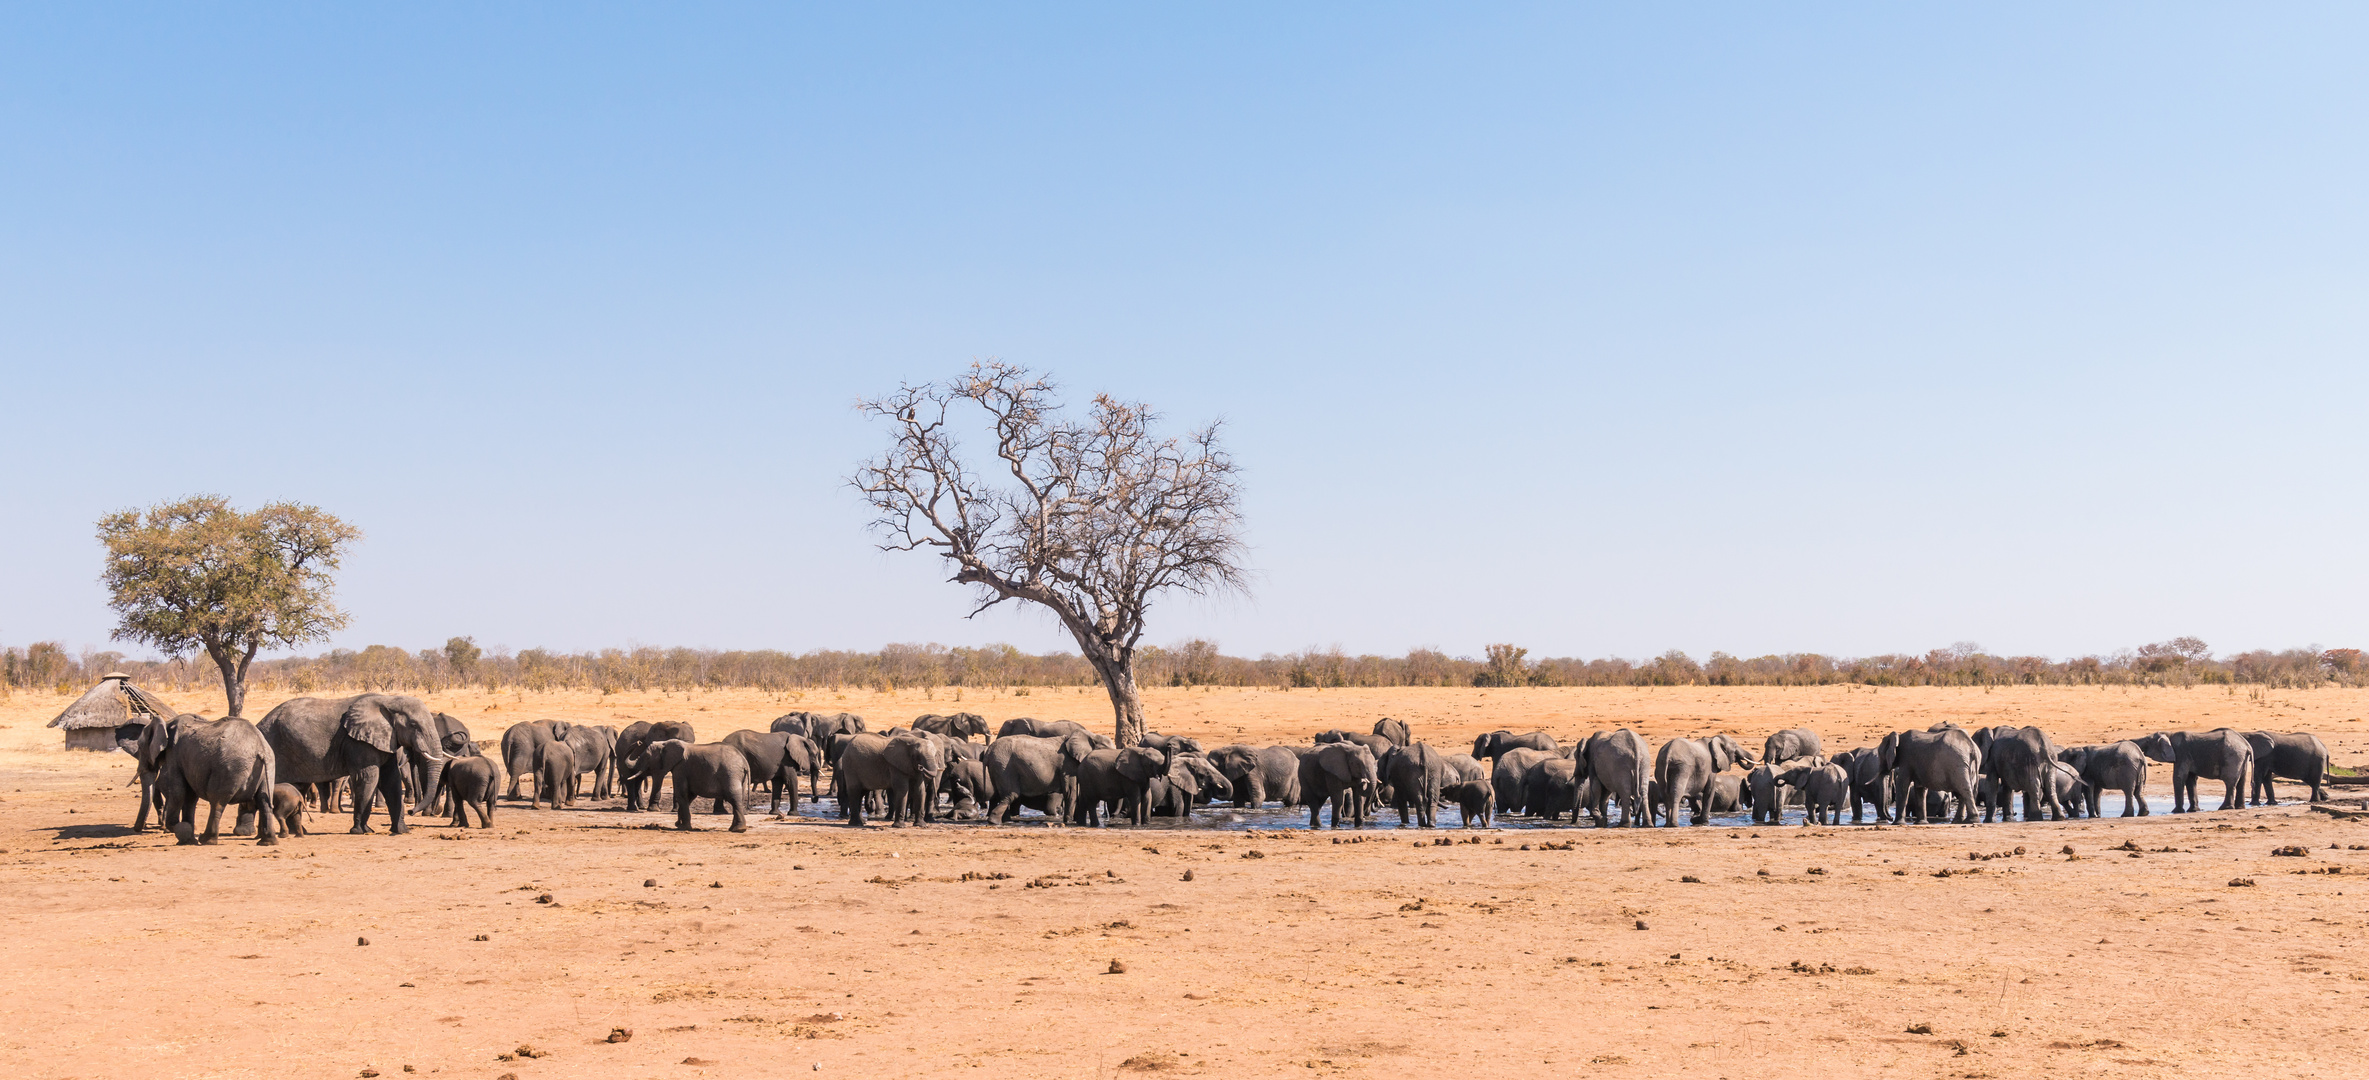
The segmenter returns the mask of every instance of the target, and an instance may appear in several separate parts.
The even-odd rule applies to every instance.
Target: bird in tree
[[[201,648],[221,672],[228,716],[242,716],[247,671],[258,651],[321,640],[346,625],[347,615],[332,603],[333,576],[345,551],[360,538],[360,531],[316,507],[278,502],[249,513],[239,512],[220,496],[202,495],[105,516],[97,525],[106,554],[102,579],[119,620],[113,638],[145,643],[173,656]]]
[[[1098,394],[1084,418],[1064,417],[1052,382],[1017,366],[989,360],[946,382],[903,386],[894,394],[857,403],[862,414],[894,424],[895,441],[884,455],[863,464],[850,480],[878,513],[872,524],[885,550],[932,550],[951,565],[953,582],[975,586],[980,603],[972,615],[1012,599],[1042,605],[1070,632],[1111,697],[1119,745],[1132,746],[1146,727],[1133,665],[1153,597],[1170,590],[1206,596],[1247,587],[1237,466],[1221,445],[1217,421],[1178,437],[1159,438],[1150,406]],[[954,427],[958,406],[982,422],[992,441],[989,482],[964,462]]]

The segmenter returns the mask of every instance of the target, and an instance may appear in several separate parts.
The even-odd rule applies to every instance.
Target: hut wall
[[[116,750],[115,731],[114,727],[89,727],[66,730],[65,735],[65,746],[69,749],[100,751]]]

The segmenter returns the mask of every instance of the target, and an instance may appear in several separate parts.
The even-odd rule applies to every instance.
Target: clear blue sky
[[[844,476],[883,440],[850,402],[993,355],[1158,406],[1181,426],[1223,415],[1247,471],[1255,595],[1161,608],[1152,641],[1212,635],[1230,652],[1525,643],[1536,655],[1915,650],[1971,639],[1998,651],[2073,655],[2195,633],[2217,648],[2369,643],[2367,445],[2369,12],[2355,5],[1355,5],[1074,6],[9,5],[0,25],[0,641],[106,644],[93,523],[103,512],[199,491],[319,504],[367,530],[340,591],[355,620],[339,644],[555,646],[873,647],[887,640],[1064,646],[1050,620],[1020,611],[963,622],[966,599],[927,558],[874,552]]]

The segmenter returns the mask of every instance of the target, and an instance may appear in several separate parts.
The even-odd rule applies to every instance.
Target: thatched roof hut
[[[128,674],[110,672],[47,725],[65,729],[66,748],[105,751],[117,748],[117,729],[129,726],[143,725],[151,718],[170,718],[178,712],[161,698],[130,683]]]

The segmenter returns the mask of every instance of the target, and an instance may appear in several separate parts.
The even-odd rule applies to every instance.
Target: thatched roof
[[[70,730],[100,727],[113,728],[127,723],[143,721],[150,716],[171,717],[179,713],[162,699],[131,684],[128,675],[110,672],[47,725]]]

